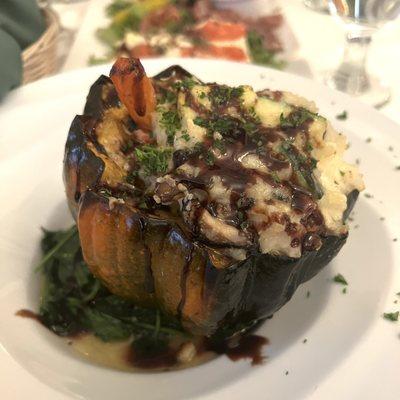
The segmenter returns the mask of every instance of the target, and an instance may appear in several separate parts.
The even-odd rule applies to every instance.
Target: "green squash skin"
[[[93,153],[87,146],[89,140],[88,135],[95,125],[96,120],[89,116],[84,115],[82,116],[76,116],[73,121],[70,128],[65,148],[63,175],[64,185],[65,186],[69,209],[76,220],[77,206],[81,196],[89,187],[94,187],[100,179],[104,170],[104,162]]]
[[[187,255],[189,247],[201,259],[202,286],[196,299],[201,304],[202,314],[194,316],[185,312],[184,304],[166,308],[163,302],[156,299],[147,304],[151,307],[160,307],[165,311],[181,319],[185,329],[192,333],[216,337],[230,335],[252,325],[258,320],[269,317],[289,301],[300,284],[312,278],[336,256],[346,241],[348,235],[336,236],[329,236],[322,238],[322,246],[318,251],[306,252],[299,258],[277,257],[259,253],[251,254],[246,260],[235,263],[225,268],[216,268],[210,258],[207,246],[191,237],[172,221],[162,220],[159,216],[149,215],[140,212],[140,221],[157,230],[157,223],[168,233],[163,240],[170,241],[172,236],[181,252]],[[103,114],[104,107],[110,106],[110,101],[102,98],[103,89],[106,85],[109,92],[110,79],[101,76],[91,88],[86,103],[84,116],[77,116],[73,122],[68,136],[64,161],[64,181],[72,214],[76,217],[78,209],[87,207],[95,202],[108,202],[104,197],[96,192],[96,186],[100,179],[104,169],[104,162],[87,149],[86,144],[90,137],[90,130],[95,128],[96,122]],[[358,191],[354,191],[348,195],[348,206],[344,216],[345,221],[353,207],[358,195]],[[177,71],[177,67],[172,67],[158,75],[164,78]],[[183,297],[183,285],[174,285],[178,296]],[[182,278],[184,269],[182,265],[176,265],[176,273]],[[72,170],[76,176],[75,180],[69,179]],[[86,192],[88,196],[79,196],[85,192],[84,188],[92,190]],[[118,237],[110,237],[110,241],[117,241]],[[76,190],[76,182],[80,183],[79,190]],[[132,215],[137,214],[138,210],[132,211]],[[149,241],[148,235],[144,240]],[[177,73],[182,74],[180,68]],[[113,97],[111,102],[115,105]]]
[[[290,300],[299,285],[311,279],[327,265],[339,252],[345,243],[348,235],[328,236],[322,239],[322,246],[318,251],[304,252],[300,258],[279,257],[258,253],[252,255],[242,262],[234,264],[224,269],[215,269],[210,261],[207,265],[205,277],[205,297],[213,300],[212,312],[209,318],[210,331],[218,335],[218,331],[225,331],[229,330],[231,334],[247,326],[251,326],[257,320],[271,316]],[[348,197],[348,204],[345,216],[350,213],[358,196],[358,191],[353,191]]]

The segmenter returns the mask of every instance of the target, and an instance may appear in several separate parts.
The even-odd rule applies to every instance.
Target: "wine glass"
[[[331,87],[359,98],[365,102],[376,107],[384,105],[390,98],[390,89],[382,84],[378,78],[369,75],[366,69],[367,52],[372,39],[372,35],[381,27],[387,23],[394,20],[400,13],[400,0],[329,0],[329,7],[330,13],[338,17],[344,22],[346,30],[346,46],[342,62],[336,71],[332,74],[328,76],[326,82]]]

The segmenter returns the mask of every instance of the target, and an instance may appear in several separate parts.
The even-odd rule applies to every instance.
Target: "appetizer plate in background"
[[[135,374],[111,370],[91,364],[75,355],[65,342],[33,320],[16,317],[15,312],[22,308],[37,309],[39,297],[39,281],[32,268],[39,258],[40,226],[56,230],[69,226],[72,220],[67,209],[61,175],[64,146],[70,122],[74,115],[81,112],[89,87],[101,73],[107,74],[109,68],[102,66],[68,73],[34,83],[14,92],[0,108],[0,316],[0,387],[3,399],[19,399],[34,398],[57,400],[78,398],[92,400],[126,399],[166,400],[201,399],[205,400],[274,399],[364,399],[400,399],[398,376],[400,369],[400,324],[382,319],[382,313],[400,311],[400,270],[400,170],[395,168],[400,165],[400,127],[376,111],[340,93],[332,91],[317,83],[281,72],[254,66],[221,61],[178,59],[144,60],[147,73],[151,76],[172,64],[178,63],[205,81],[215,81],[232,85],[251,84],[257,89],[265,88],[289,90],[316,101],[321,113],[329,118],[337,128],[346,134],[351,144],[347,158],[351,161],[359,160],[367,188],[356,205],[349,240],[340,254],[323,272],[299,289],[291,301],[259,328],[259,333],[271,341],[264,349],[265,365],[251,367],[249,360],[231,362],[224,355],[206,364],[187,370],[161,373]],[[348,282],[347,293],[342,292],[343,286],[333,282],[332,277],[338,273],[343,274]],[[348,116],[345,121],[334,118],[345,110]]]

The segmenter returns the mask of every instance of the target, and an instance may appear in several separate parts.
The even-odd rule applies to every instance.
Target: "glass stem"
[[[370,87],[370,83],[366,68],[367,53],[372,39],[371,35],[360,34],[353,32],[348,32],[346,36],[346,42],[347,42],[342,63],[341,64],[334,74],[333,78],[337,89],[352,95],[358,95],[367,91]]]

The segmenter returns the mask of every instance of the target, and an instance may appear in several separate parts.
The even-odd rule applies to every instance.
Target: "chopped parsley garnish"
[[[242,96],[244,91],[243,87],[231,87],[224,85],[217,85],[212,87],[210,93],[210,97],[214,105],[218,107],[223,106],[229,104],[233,100],[238,98]]]
[[[204,92],[202,92],[199,94],[199,98],[202,99],[206,98],[207,96],[208,95]]]
[[[254,31],[249,31],[247,35],[247,43],[251,57],[254,63],[262,65],[270,66],[274,68],[281,69],[285,66],[284,62],[276,59],[276,53],[267,49],[264,45],[264,41],[262,37],[258,32]]]
[[[366,140],[366,143],[371,143],[372,142],[372,138],[370,137],[369,136]]]
[[[316,115],[312,113],[308,110],[304,108],[300,108],[298,109],[293,111],[287,116],[285,118],[283,114],[280,115],[280,127],[283,129],[290,129],[297,128],[303,125],[306,121],[313,120],[315,116]]]
[[[162,149],[155,147],[145,145],[140,147],[135,148],[135,153],[137,160],[140,164],[144,171],[146,175],[157,174],[164,174],[167,170],[168,166],[172,153],[172,149]]]
[[[242,121],[232,117],[225,115],[221,116],[213,116],[212,118],[206,119],[198,116],[194,118],[193,122],[197,125],[207,129],[207,135],[212,137],[215,132],[219,133],[227,140],[234,140],[238,138],[243,132],[244,127]]]
[[[206,164],[210,166],[214,165],[215,161],[215,158],[212,152],[211,151],[207,151],[204,156],[204,160]]]
[[[342,289],[342,293],[345,294],[347,293],[347,288],[346,287]]]
[[[160,95],[159,102],[160,104],[169,103],[176,103],[177,100],[176,93],[172,91],[161,88],[160,91]]]
[[[179,90],[183,90],[188,89],[186,90],[191,90],[195,85],[200,84],[199,82],[192,78],[186,78],[181,81],[175,82],[173,85],[175,89]]]
[[[237,121],[233,119],[228,116],[223,116],[223,117],[210,121],[209,129],[213,131],[214,132],[218,132],[222,135],[224,136],[229,135],[234,133],[234,132],[238,127],[238,121]]]
[[[309,291],[307,291],[306,296],[308,298],[310,298],[311,294],[311,292]]]
[[[240,228],[243,229],[247,229],[250,225],[249,221],[242,221],[244,222],[240,223]]]
[[[167,135],[168,143],[172,145],[176,131],[181,128],[181,122],[180,117],[177,111],[175,110],[168,110],[170,111],[165,111],[163,112],[160,120],[160,124],[165,130]]]
[[[276,172],[272,172],[271,175],[271,176],[275,183],[277,183],[277,184],[281,183],[281,179],[279,177]]]
[[[369,198],[367,199],[373,198],[373,195],[369,193],[364,193],[364,197]]]
[[[258,128],[257,123],[256,123],[252,121],[245,121],[243,124],[243,128],[246,132],[247,135],[251,136],[256,132]]]
[[[342,274],[337,274],[333,279],[334,282],[344,285],[348,285],[348,282],[347,281]]]
[[[190,136],[187,132],[183,132],[185,133],[182,133],[181,137],[187,142],[191,141],[190,140]]]
[[[313,159],[308,160],[303,154],[299,153],[298,149],[293,145],[291,140],[285,140],[280,147],[280,152],[286,156],[292,167],[296,175],[299,184],[304,187],[309,189],[313,193],[316,198],[321,198],[323,193],[318,183],[314,178],[312,172],[316,165]]]
[[[225,153],[226,149],[225,144],[224,145],[223,141],[219,140],[215,140],[213,143],[213,147],[214,147],[220,151],[221,153]]]
[[[208,125],[207,120],[201,117],[198,116],[193,119],[194,124],[195,124],[201,127],[207,127]]]
[[[308,339],[306,337],[304,340],[303,338],[303,343],[307,343]]]
[[[345,172],[341,170],[339,170],[341,176],[344,176],[345,174]]]
[[[343,112],[337,115],[336,114],[336,119],[341,120],[346,120],[348,118],[348,114],[346,110],[343,111]]]
[[[394,322],[398,321],[399,315],[399,311],[391,313],[384,313],[382,317],[390,321]]]
[[[310,142],[307,142],[305,147],[306,151],[311,152],[313,149],[313,147]]]

